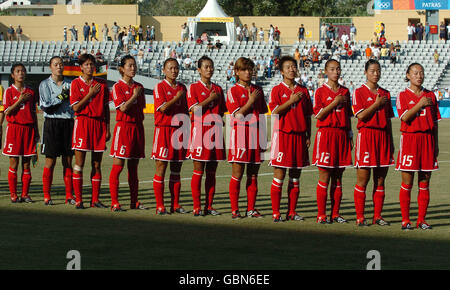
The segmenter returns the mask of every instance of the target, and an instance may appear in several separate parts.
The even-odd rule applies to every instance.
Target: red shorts
[[[34,124],[28,125],[24,125],[12,123],[8,123],[5,134],[4,148],[2,154],[8,156],[13,157],[17,157],[24,156],[24,157],[37,155],[36,148],[36,130]]]
[[[75,121],[73,134],[72,145],[72,150],[87,151],[102,152],[106,150],[106,122],[103,120],[101,120],[84,116],[78,116]]]
[[[361,128],[358,133],[355,146],[355,168],[376,167],[385,167],[394,165],[393,150],[391,146],[392,142],[392,137],[385,129]]]
[[[351,143],[347,130],[336,128],[324,127],[326,128],[321,128],[317,131],[314,145],[313,160],[313,165],[326,168],[342,168],[352,166]]]
[[[202,161],[206,162],[211,161],[218,161],[225,160],[226,157],[224,140],[223,135],[223,125],[204,125],[198,128],[193,126],[191,123],[191,131],[189,145],[189,150],[187,154],[187,158],[198,161]]]
[[[142,123],[134,123],[124,122],[118,121],[115,127],[112,141],[111,150],[110,156],[122,159],[138,159],[145,158],[145,143],[144,128]]]
[[[306,144],[306,133],[286,133],[282,131],[278,131],[273,133],[272,140],[271,155],[271,159],[269,165],[274,167],[289,168],[293,168],[300,169],[306,167],[310,165],[309,157],[308,148]]]
[[[156,160],[177,162],[184,161],[186,157],[188,142],[188,138],[186,135],[181,133],[182,127],[160,126],[162,127],[155,127],[153,143],[152,156],[151,158]]]
[[[435,152],[435,139],[433,133],[402,133],[400,140],[400,144],[397,161],[396,170],[407,171],[433,171],[438,169],[438,164]]]
[[[230,147],[228,157],[228,162],[259,164],[264,161],[265,143],[267,138],[264,131],[264,136],[260,136],[260,132],[256,126],[235,126],[231,129],[230,140]]]

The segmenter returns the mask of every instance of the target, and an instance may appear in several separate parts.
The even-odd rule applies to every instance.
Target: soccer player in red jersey
[[[431,227],[425,220],[430,197],[429,185],[431,177],[431,172],[438,169],[438,165],[437,158],[439,153],[438,138],[438,122],[441,118],[437,101],[434,93],[422,87],[425,78],[423,66],[417,63],[411,63],[407,69],[405,81],[409,81],[410,86],[400,93],[396,105],[401,123],[400,131],[402,132],[397,160],[396,169],[401,171],[402,181],[400,192],[400,204],[402,216],[402,230],[408,230],[412,228],[409,214],[410,212],[410,202],[415,172],[418,172],[418,185],[419,189],[418,198],[418,216],[416,227],[425,230],[431,229]]]
[[[286,220],[302,221],[304,219],[296,213],[296,209],[298,198],[300,192],[299,181],[301,173],[301,169],[310,165],[308,149],[310,145],[311,127],[311,117],[313,110],[310,96],[308,92],[307,88],[295,82],[298,73],[296,60],[289,56],[285,56],[280,59],[280,71],[283,77],[283,81],[272,89],[270,99],[269,106],[276,121],[275,122],[272,137],[271,159],[270,165],[274,167],[274,176],[271,188],[271,195],[273,215],[273,221],[278,222],[282,221],[280,210],[280,204],[283,182],[288,168],[289,170],[288,201],[288,210],[286,216]]]
[[[131,209],[147,209],[143,204],[138,201],[138,187],[139,183],[138,176],[138,169],[139,159],[145,158],[145,140],[143,123],[144,117],[143,110],[146,104],[143,85],[133,80],[136,74],[137,66],[134,57],[127,55],[120,60],[119,71],[123,78],[114,84],[112,91],[114,104],[116,109],[116,123],[113,135],[110,157],[113,156],[113,164],[109,179],[109,183],[112,203],[111,208],[112,211],[123,211],[118,200],[119,178],[127,159],[128,175],[128,181],[131,199],[130,206]]]
[[[187,101],[189,109],[192,113],[191,118],[191,130],[189,146],[188,158],[193,159],[194,169],[191,181],[191,187],[194,206],[193,212],[194,216],[211,215],[215,216],[221,214],[212,207],[215,192],[216,172],[218,161],[225,160],[226,155],[225,150],[223,134],[223,115],[227,110],[224,96],[222,88],[216,84],[211,82],[214,71],[214,63],[209,57],[203,56],[198,61],[198,71],[200,75],[200,80],[190,85],[187,91]],[[205,190],[206,197],[205,202],[204,211],[201,210],[201,181],[204,171],[206,171]]]
[[[101,174],[101,164],[103,152],[106,150],[106,143],[110,138],[109,91],[105,80],[99,78],[93,77],[95,70],[95,57],[89,54],[82,54],[79,58],[79,63],[82,73],[80,77],[72,81],[70,92],[70,104],[76,116],[72,140],[72,149],[75,150],[75,164],[73,170],[73,187],[76,198],[76,209],[84,209],[82,198],[83,170],[87,152],[92,152],[92,164],[91,176],[92,190],[91,207],[106,208],[99,200],[102,175]]]
[[[349,90],[338,83],[341,73],[340,63],[333,59],[326,61],[325,68],[325,73],[329,80],[316,90],[314,97],[314,111],[318,129],[315,139],[313,158],[313,164],[319,168],[319,179],[317,187],[317,199],[318,211],[317,222],[321,224],[336,222],[341,223],[347,222],[339,213],[340,205],[342,197],[342,176],[345,168],[352,165],[351,151],[353,146],[351,123],[350,118],[352,115]],[[327,220],[326,212],[327,190],[331,180],[330,198],[331,200],[331,220]]]
[[[153,185],[156,202],[156,214],[163,215],[167,214],[164,204],[164,176],[169,162],[170,164],[170,172],[169,188],[171,195],[171,204],[170,213],[187,213],[179,203],[180,191],[181,186],[180,175],[182,164],[186,157],[187,149],[188,145],[189,125],[190,124],[186,99],[186,89],[185,85],[176,81],[179,73],[179,65],[176,59],[172,58],[168,58],[163,65],[163,71],[165,75],[165,79],[157,85],[154,90],[155,118],[155,127],[152,154],[152,159],[155,159],[156,171],[153,181]]]
[[[232,175],[229,187],[232,215],[233,220],[241,217],[238,206],[241,179],[247,164],[247,181],[246,185],[247,193],[247,217],[261,218],[262,216],[255,207],[258,189],[257,182],[257,177],[260,166],[264,159],[262,155],[266,148],[262,142],[267,138],[259,134],[265,134],[265,117],[260,121],[260,115],[268,112],[262,88],[251,83],[251,79],[254,72],[255,64],[249,59],[241,56],[236,62],[234,66],[235,74],[238,80],[236,84],[228,90],[226,106],[231,115],[231,127],[230,146],[228,160],[232,165]],[[264,130],[260,130],[260,126],[263,126]]]
[[[29,189],[32,178],[30,168],[31,157],[37,155],[36,148],[36,144],[39,139],[38,126],[36,112],[36,107],[38,99],[34,91],[25,85],[26,69],[24,65],[20,63],[14,64],[11,68],[11,77],[13,81],[12,85],[6,89],[3,100],[4,110],[8,124],[6,129],[3,155],[9,156],[10,163],[8,175],[8,180],[11,198],[12,203],[25,202],[29,203],[33,202],[29,195]],[[21,178],[22,184],[22,192],[21,197],[17,197],[17,170],[19,165],[20,157],[22,157],[22,174]]]
[[[390,92],[378,86],[378,82],[381,77],[381,67],[378,61],[374,60],[368,60],[365,65],[365,73],[367,80],[361,87],[355,90],[352,102],[352,107],[354,115],[358,120],[357,127],[359,131],[356,139],[355,158],[355,166],[357,170],[357,181],[354,190],[354,199],[357,217],[356,224],[359,226],[368,226],[367,222],[364,216],[366,193],[366,187],[370,178],[372,168],[374,183],[373,194],[374,214],[372,223],[377,224],[382,226],[389,225],[381,216],[385,195],[385,181],[388,171],[388,167],[394,165],[394,160],[393,156],[394,150],[391,119],[395,116],[392,109]]]

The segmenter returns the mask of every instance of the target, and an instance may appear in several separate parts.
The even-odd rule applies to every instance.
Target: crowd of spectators
[[[13,25],[10,25],[7,30],[6,37],[6,39],[2,31],[0,34],[0,41],[15,41],[15,40],[19,41],[23,41],[23,30],[20,24],[15,29]]]

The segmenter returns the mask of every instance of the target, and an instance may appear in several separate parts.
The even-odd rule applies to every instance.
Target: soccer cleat
[[[283,222],[283,220],[280,214],[273,214],[272,219],[273,217],[273,222],[277,223],[279,222]]]
[[[165,208],[159,208],[157,209],[156,210],[156,214],[159,215],[168,215],[168,213]]]
[[[239,210],[235,210],[237,211],[232,211],[232,218],[233,220],[242,218],[241,214],[240,214]]]
[[[246,217],[253,218],[260,218],[264,217],[258,212],[259,211],[255,209],[253,210],[247,211],[246,215],[248,216]]]
[[[389,226],[390,224],[390,223],[386,221],[381,217],[378,218],[373,220],[373,224],[376,224],[382,226]]]
[[[327,216],[318,216],[317,219],[316,223],[317,222],[319,224],[329,224],[330,222],[328,220]]]
[[[423,221],[424,222],[417,223],[416,227],[419,229],[426,230],[431,230],[432,228],[432,226]]]
[[[115,204],[115,205],[111,207],[111,211],[115,212],[119,212],[126,211],[122,209],[120,205],[121,204]]]
[[[26,195],[28,196],[24,196],[20,199],[22,199],[22,202],[29,203],[33,203],[33,201],[30,196]]]
[[[67,199],[65,202],[65,204],[76,205],[76,200],[74,199]]]
[[[356,220],[356,225],[360,227],[365,227],[369,226],[366,219],[365,218],[361,218]]]
[[[83,202],[79,202],[77,203],[76,204],[76,209],[85,209]]]
[[[14,203],[19,203],[23,202],[22,198],[20,197],[15,196],[14,198],[11,198],[11,202]]]
[[[402,222],[402,224],[401,229],[404,230],[411,230],[413,229],[410,222],[408,221],[404,222]]]
[[[106,206],[99,201],[96,202],[92,203],[91,202],[91,207],[103,208],[107,208]]]
[[[132,204],[130,205],[130,209],[146,210],[150,209],[149,208],[144,206],[142,203],[138,202],[134,203],[136,204]]]
[[[211,209],[205,209],[205,215],[209,215],[216,216],[221,215],[218,211],[213,208],[209,208]]]
[[[193,215],[196,217],[200,216],[204,216],[203,211],[199,209],[194,209],[193,211]]]
[[[187,214],[185,213],[187,213],[185,209],[181,207],[179,207],[175,209],[171,209],[171,213]]]
[[[294,214],[287,214],[286,216],[286,220],[289,221],[289,220],[296,221],[304,221],[304,218],[303,217],[298,215],[297,213],[292,213]]]
[[[337,216],[333,218],[332,219],[333,222],[344,224],[342,223],[347,223],[347,219],[346,221],[342,216]]]
[[[54,202],[50,199],[46,200],[44,200],[44,204],[47,206],[48,206],[54,205]]]

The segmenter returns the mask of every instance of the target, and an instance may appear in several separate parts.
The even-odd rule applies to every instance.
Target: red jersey
[[[94,77],[89,85],[81,76],[72,81],[70,89],[70,103],[71,107],[72,107],[83,99],[89,92],[89,88],[96,85],[98,82],[100,85],[100,91],[90,99],[86,105],[79,111],[74,113],[77,116],[85,116],[93,118],[104,118],[109,111],[106,111],[105,108],[109,102],[109,91],[105,80],[98,78]]]
[[[20,108],[18,109],[12,114],[6,116],[6,120],[10,123],[20,124],[25,125],[34,124],[36,121],[36,107],[38,99],[37,98],[34,91],[30,87],[25,87],[23,92],[31,95],[30,99],[25,102],[21,104]],[[3,101],[4,109],[5,113],[8,109],[8,108],[15,104],[19,98],[20,94],[21,94],[14,84],[9,87],[5,90]]]
[[[252,93],[256,90],[261,90],[261,95],[253,105],[252,108],[245,117],[245,121],[240,121],[234,118],[234,113],[235,113],[248,102],[249,98],[248,90],[242,85],[237,83],[227,91],[227,98],[226,105],[228,110],[233,117],[232,118],[231,124],[242,125],[247,125],[257,123],[259,120],[259,115],[264,114],[268,112],[267,105],[264,99],[263,91],[261,87],[251,84],[250,87],[250,92]]]
[[[122,112],[119,107],[129,100],[132,96],[136,87],[143,87],[142,84],[133,81],[131,86],[121,79],[116,83],[115,83],[112,89],[113,99],[116,110],[116,121],[121,121],[135,123],[142,122],[144,119],[144,115],[143,110],[146,104],[144,92],[144,88],[141,93],[133,103],[127,112]]]
[[[326,107],[332,103],[336,96],[340,95],[348,97],[348,102],[344,105],[340,105],[333,109],[333,110],[326,118],[322,120],[318,120],[316,125],[318,128],[327,127],[350,129],[351,125],[350,117],[352,116],[352,111],[350,101],[350,96],[349,91],[346,87],[340,86],[337,92],[334,92],[326,83],[316,90],[314,97],[314,105],[313,109],[316,116]]]
[[[359,129],[363,127],[370,128],[384,129],[387,127],[389,119],[394,117],[394,114],[391,103],[390,92],[378,86],[377,93],[382,97],[387,97],[388,101],[386,103],[383,107],[378,109],[373,115],[371,119],[366,121],[358,120],[357,128]],[[355,118],[359,113],[368,108],[376,102],[377,95],[372,92],[364,83],[361,87],[355,90],[354,95],[352,99],[352,107]]]
[[[159,110],[165,103],[170,101],[176,96],[179,91],[186,91],[185,85],[181,83],[177,83],[175,88],[171,86],[167,80],[164,80],[155,86],[154,93],[154,101],[155,111],[154,115],[155,119],[155,126],[179,126],[177,125],[172,125],[172,119],[175,115],[180,114],[188,114],[188,110],[186,98],[181,99],[167,110],[164,114]],[[174,122],[177,124],[179,122]]]
[[[396,105],[400,120],[406,112],[417,104],[422,97],[426,97],[432,99],[433,105],[421,109],[417,114],[410,122],[406,122],[402,121],[400,131],[403,132],[413,133],[414,132],[424,132],[433,130],[435,126],[435,122],[441,120],[441,117],[437,101],[434,93],[425,89],[424,88],[420,96],[416,96],[414,92],[408,88],[401,92],[400,92]]]
[[[307,131],[307,119],[312,115],[313,111],[312,105],[309,93],[306,87],[305,87],[296,83],[293,91],[287,84],[283,82],[273,88],[270,94],[270,98],[269,107],[271,111],[275,110],[279,106],[283,104],[289,100],[292,93],[302,92],[303,96],[298,103],[292,105],[288,111],[281,115],[279,115],[279,122],[278,126],[279,130],[287,133],[294,132],[303,132]]]
[[[213,119],[207,116],[211,114],[217,115],[222,117],[227,110],[224,96],[222,88],[216,84],[211,83],[211,90],[200,80],[197,82],[192,84],[188,87],[187,96],[187,102],[189,110],[194,106],[202,102],[209,97],[212,91],[214,91],[219,95],[218,99],[210,103],[208,106],[203,108],[202,113],[202,119],[200,120],[204,124],[210,124]],[[191,120],[194,121],[194,113],[191,114]],[[222,122],[222,119],[219,121]]]

